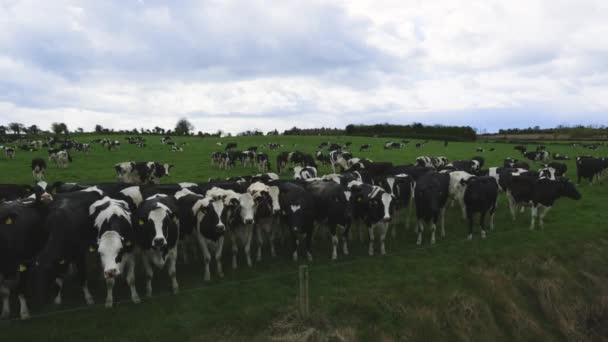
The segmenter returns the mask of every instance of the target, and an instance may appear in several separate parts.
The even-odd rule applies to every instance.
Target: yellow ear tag
[[[60,266],[61,265],[65,264],[65,260],[60,260],[62,261],[59,261]]]
[[[21,264],[19,266],[19,272],[24,272],[28,269],[27,268],[25,265]]]
[[[144,220],[141,219],[138,221],[139,225],[144,225]]]
[[[13,222],[12,218],[8,217],[5,222],[5,224],[9,225],[12,224],[13,224]]]
[[[92,246],[89,247],[89,252],[92,253],[96,252],[95,251],[95,248]]]

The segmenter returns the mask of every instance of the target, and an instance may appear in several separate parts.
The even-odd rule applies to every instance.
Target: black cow
[[[359,152],[361,152],[368,151],[371,147],[371,145],[369,144],[362,144],[360,147]]]
[[[179,292],[179,288],[176,276],[177,245],[179,238],[179,223],[177,202],[173,197],[162,194],[158,194],[144,200],[135,213],[136,223],[135,231],[137,244],[142,249],[142,258],[146,279],[146,295],[151,297],[152,291],[152,280],[154,272],[153,265],[161,269],[166,268],[171,281],[172,290],[175,293]]]
[[[468,239],[471,240],[473,236],[473,229],[474,213],[480,213],[480,219],[481,237],[485,239],[486,235],[485,224],[485,216],[489,211],[490,215],[490,229],[494,230],[494,217],[497,204],[498,190],[498,186],[494,177],[485,176],[487,177],[472,177],[465,180],[461,180],[461,183],[466,186],[464,197],[465,208],[469,226]]]
[[[312,262],[312,237],[314,226],[315,215],[320,215],[315,210],[317,204],[313,198],[313,194],[301,186],[293,183],[284,182],[279,185],[279,200],[282,210],[282,219],[287,225],[292,241],[292,257],[294,261],[298,261],[298,248],[300,245],[300,237],[303,236],[304,248],[308,260]]]
[[[330,164],[330,160],[328,155],[324,155],[322,151],[317,151],[316,154],[316,160],[320,162],[323,165],[328,165]]]
[[[54,195],[54,201],[49,205],[49,213],[43,223],[43,228],[49,236],[43,248],[36,258],[32,272],[32,283],[36,302],[44,302],[49,298],[54,281],[59,288],[54,300],[55,304],[61,304],[62,298],[63,278],[67,272],[69,265],[73,263],[76,268],[76,277],[79,286],[83,291],[86,303],[90,305],[94,303],[93,298],[88,288],[86,276],[86,254],[96,243],[96,233],[93,227],[93,222],[89,214],[89,206],[104,196],[103,192],[96,186],[79,191]]]
[[[232,150],[232,149],[236,149],[238,145],[237,144],[236,142],[230,142],[226,144],[225,151]]]
[[[41,186],[34,186],[34,196],[26,199],[0,204],[0,293],[2,297],[2,311],[0,318],[4,319],[10,317],[10,296],[12,291],[17,295],[20,305],[20,319],[29,319],[29,311],[25,296],[30,276],[30,272],[35,256],[40,252],[47,238],[47,234],[40,226],[48,212],[47,206],[54,199]]]
[[[386,255],[385,246],[385,240],[391,218],[391,208],[392,196],[380,187],[358,182],[351,182],[348,188],[351,192],[351,203],[353,203],[353,218],[361,219],[368,228],[369,238],[369,248],[368,252],[370,256],[374,254],[374,243],[375,235],[374,228],[379,227],[380,243],[380,251],[382,255]]]
[[[4,201],[10,201],[25,197],[31,195],[32,191],[32,187],[30,185],[12,184],[0,184],[0,203]]]
[[[268,154],[261,152],[256,155],[257,165],[259,171],[262,172],[269,172],[271,167]]]
[[[555,162],[550,162],[552,163],[544,164],[543,167],[545,168],[549,168],[554,170],[554,173],[556,177],[564,177],[567,171],[567,165],[563,163]]]
[[[518,145],[514,147],[514,149],[519,151],[523,154],[527,151],[527,147],[522,145]]]
[[[314,210],[311,214],[317,224],[326,223],[332,238],[332,260],[336,260],[338,255],[337,249],[339,244],[338,227],[342,230],[341,235],[344,255],[348,255],[348,239],[352,218],[352,209],[349,201],[350,193],[345,191],[342,186],[333,182],[315,181],[307,184],[306,187],[314,199]],[[282,205],[285,211],[289,208]]]
[[[581,179],[586,179],[592,184],[600,180],[602,175],[608,168],[608,158],[598,158],[590,156],[580,156],[576,158],[577,175],[578,181],[576,182],[580,185]]]
[[[515,206],[518,204],[531,205],[532,209],[530,229],[535,229],[535,219],[538,218],[540,227],[544,229],[544,218],[557,199],[561,197],[565,197],[577,200],[581,199],[581,195],[573,184],[566,179],[553,180],[547,179],[541,179],[531,176],[516,176],[512,178],[507,198],[508,198],[511,212],[513,219],[515,219]]]
[[[478,160],[459,160],[451,163],[454,169],[460,171],[464,171],[468,173],[473,174],[477,173],[481,168],[480,163]]]
[[[431,227],[431,244],[435,244],[435,234],[437,222],[441,215],[441,230],[442,236],[445,236],[445,210],[449,192],[449,188],[450,178],[449,174],[434,172],[429,172],[420,177],[416,182],[415,191],[415,196],[417,223],[417,231],[418,235],[417,242],[419,246],[422,242],[422,234],[425,222],[430,223]]]

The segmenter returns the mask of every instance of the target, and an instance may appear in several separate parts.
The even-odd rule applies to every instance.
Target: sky
[[[262,130],[321,127],[344,127],[350,123],[357,124],[422,122],[426,124],[467,125],[493,133],[501,128],[582,124],[608,125],[608,1],[602,0],[445,0],[405,0],[209,1],[169,0],[40,1],[0,0],[0,124],[19,122],[48,129],[52,122],[65,122],[71,130],[80,127],[91,131],[96,124],[115,129],[171,127],[183,116],[191,121],[197,131],[210,132],[221,130],[234,133],[250,129]]]

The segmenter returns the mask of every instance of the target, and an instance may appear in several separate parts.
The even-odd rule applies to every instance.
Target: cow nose
[[[216,227],[218,228],[216,229],[223,230],[225,229],[225,225],[223,224],[218,224]]]
[[[280,213],[280,209],[273,209],[273,213],[276,215],[278,215]]]
[[[385,217],[384,217],[383,221],[386,222],[390,222],[391,221],[391,217],[389,216]]]
[[[156,247],[163,247],[166,243],[165,239],[163,238],[155,238],[153,241],[153,246]]]
[[[104,271],[104,275],[106,279],[110,279],[118,275],[118,271],[117,268],[112,268]]]
[[[245,224],[253,224],[253,219],[246,219],[245,222]]]

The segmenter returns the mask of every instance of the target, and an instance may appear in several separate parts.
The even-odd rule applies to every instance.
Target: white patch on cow
[[[163,166],[165,171],[165,175],[168,176],[171,174],[169,172],[171,167],[169,164],[164,164]]]
[[[116,276],[120,274],[120,268],[116,261],[118,254],[123,247],[122,238],[117,231],[106,231],[100,238],[98,242],[98,250],[105,276],[109,272],[113,272],[113,275]]]
[[[334,182],[338,184],[341,184],[340,177],[341,179],[341,175],[337,174],[333,173],[335,174],[330,174],[322,176],[321,179],[324,180],[329,180]]]
[[[205,207],[209,207],[208,206],[211,200],[211,198],[207,197],[203,198],[201,198],[201,199],[195,202],[192,208],[193,215],[198,215],[196,214],[200,212],[202,216],[201,208]]]
[[[186,188],[184,188],[179,191],[177,191],[174,195],[175,198],[178,199],[179,199],[185,196],[189,195],[194,194],[193,192]]]
[[[345,195],[347,201],[350,201],[351,193],[350,191],[344,191],[344,195]]]
[[[46,191],[48,185],[47,182],[43,181],[39,181],[38,183],[37,181],[37,185],[41,188]]]
[[[272,200],[273,211],[276,212],[280,211],[279,195],[280,191],[278,186],[271,186],[269,190],[269,194]]]
[[[275,173],[266,173],[267,176],[272,180],[279,180],[279,176]]]
[[[132,199],[134,203],[138,208],[143,201],[143,196],[140,190],[139,186],[134,186],[123,189],[119,192]]]
[[[364,184],[360,181],[352,181],[347,184],[347,188],[349,189],[354,186],[360,186]]]
[[[94,226],[98,229],[100,229],[104,223],[114,216],[124,217],[126,220],[130,222],[131,216],[128,210],[128,205],[125,201],[113,199],[107,196],[93,203],[89,208],[89,215],[93,215],[97,209],[99,207],[109,203],[108,207],[99,212],[95,218],[94,222]]]
[[[247,193],[243,194],[240,194],[240,196],[239,200],[241,209],[240,212],[241,217],[243,222],[247,222],[248,221],[253,222],[254,218],[255,207],[255,203],[251,194]]]
[[[256,182],[252,184],[251,184],[247,190],[253,197],[255,199],[260,196],[262,192],[270,192],[270,187],[260,182]]]
[[[150,195],[147,199],[146,197],[146,200],[150,200],[152,199],[168,197],[168,195],[164,194],[155,194],[151,196]]]
[[[390,205],[392,200],[392,196],[391,195],[387,193],[383,193],[381,199],[384,206],[384,219],[386,220],[390,219]]]
[[[162,230],[164,218],[172,212],[168,207],[161,203],[157,203],[157,208],[151,210],[148,216],[149,220],[153,221],[155,232],[155,237],[152,239],[162,239],[167,241],[167,237],[165,237]]]
[[[384,192],[385,191],[381,188],[377,186],[373,186],[371,191],[369,195],[368,194],[368,198],[373,198],[377,196],[380,192]]]
[[[391,195],[394,195],[394,189],[393,191],[395,180],[395,178],[393,177],[388,177],[386,180],[390,190]]]
[[[178,183],[179,186],[183,188],[194,187],[198,185],[196,183],[186,182],[180,182],[182,183]]]
[[[302,173],[303,167],[299,166],[295,166],[293,170],[294,172],[294,179],[296,179],[297,180],[302,178],[301,171]]]
[[[219,227],[221,226],[223,227],[224,225],[222,221],[221,222],[222,213],[224,209],[224,205],[223,201],[215,200],[216,201],[212,201],[212,206],[218,217],[219,218],[217,226]]]
[[[103,195],[103,191],[98,188],[99,187],[94,186],[82,190],[80,191],[87,192],[96,192],[100,195]]]
[[[291,205],[290,208],[293,213],[294,213],[301,209],[301,206],[299,205]]]

